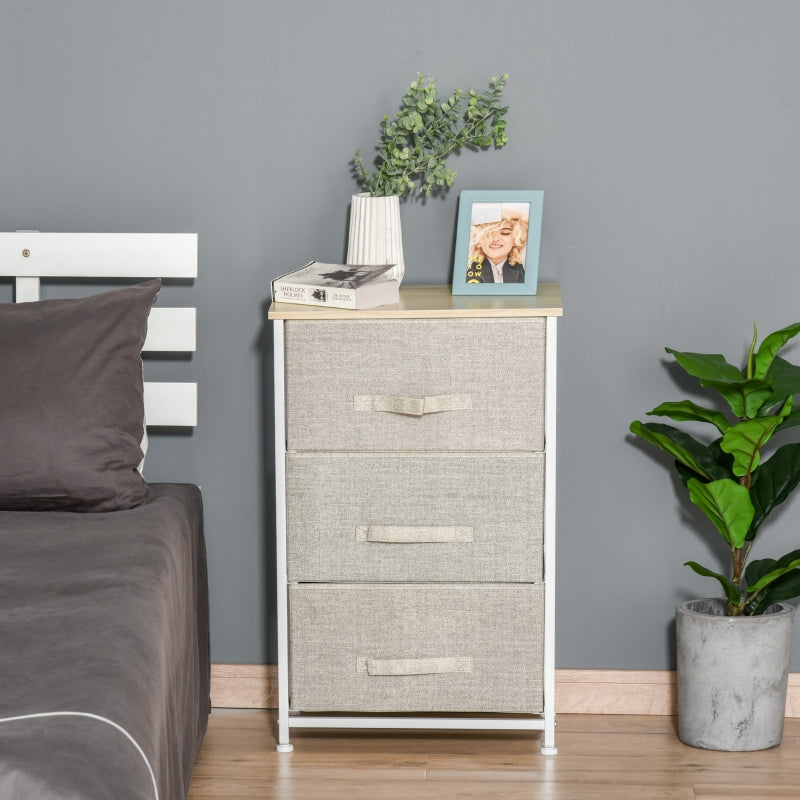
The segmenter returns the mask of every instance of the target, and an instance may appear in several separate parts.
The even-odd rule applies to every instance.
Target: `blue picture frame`
[[[452,295],[535,295],[537,291],[543,205],[543,190],[499,190],[487,191],[465,190],[460,193],[452,288]],[[498,258],[505,256],[493,269],[490,256],[486,255],[488,247],[497,248]],[[506,223],[500,235],[497,229],[502,220]],[[503,282],[495,282],[495,277],[503,276]]]

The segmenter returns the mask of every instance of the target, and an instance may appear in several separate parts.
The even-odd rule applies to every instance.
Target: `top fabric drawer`
[[[498,318],[310,321],[286,321],[285,332],[287,448],[293,451],[541,451],[544,447],[544,384],[545,320],[541,318],[499,319]]]

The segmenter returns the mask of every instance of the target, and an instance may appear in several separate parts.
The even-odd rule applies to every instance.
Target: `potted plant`
[[[362,190],[352,198],[347,264],[392,263],[397,265],[392,276],[401,279],[404,271],[399,199],[416,195],[427,197],[445,191],[452,186],[457,173],[446,165],[449,156],[463,149],[484,150],[490,147],[501,148],[507,143],[505,114],[509,108],[502,106],[502,95],[509,75],[491,79],[485,91],[457,89],[444,100],[438,94],[435,79],[419,74],[404,94],[400,109],[392,120],[388,115],[383,117],[374,168],[368,168],[358,149],[353,160],[353,173]]]
[[[731,550],[730,573],[723,574],[689,560],[686,564],[698,574],[717,579],[725,597],[682,602],[676,610],[679,722],[679,738],[693,746],[725,750],[755,750],[778,745],[782,737],[794,607],[783,602],[800,596],[800,549],[780,557],[749,560],[767,518],[800,485],[800,442],[790,442],[764,450],[775,434],[800,424],[800,407],[794,408],[794,398],[800,391],[800,368],[777,355],[800,331],[800,322],[768,335],[758,348],[755,331],[743,369],[729,363],[722,355],[681,352],[667,348],[683,370],[718,399],[712,406],[701,406],[689,400],[662,403],[648,414],[711,427],[712,435],[703,441],[685,430],[665,423],[633,421],[629,430],[673,458],[679,479],[692,501],[706,516]]]

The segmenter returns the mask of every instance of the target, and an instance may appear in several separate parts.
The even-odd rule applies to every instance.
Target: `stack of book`
[[[399,302],[399,280],[385,277],[394,265],[350,265],[334,264],[312,261],[302,267],[273,280],[272,285],[273,301],[353,309],[365,309]]]

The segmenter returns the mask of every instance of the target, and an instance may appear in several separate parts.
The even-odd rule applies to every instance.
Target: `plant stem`
[[[732,552],[733,558],[733,573],[732,580],[737,586],[741,584],[744,570],[751,546],[751,543],[747,543],[743,548],[733,548]]]
[[[733,568],[732,581],[737,587],[741,586],[743,578],[743,574],[752,544],[750,541],[743,548],[732,548],[732,558]],[[729,615],[734,616],[739,615],[746,604],[749,600],[745,600],[741,605],[737,606],[733,601],[729,601],[728,606],[728,611]]]

